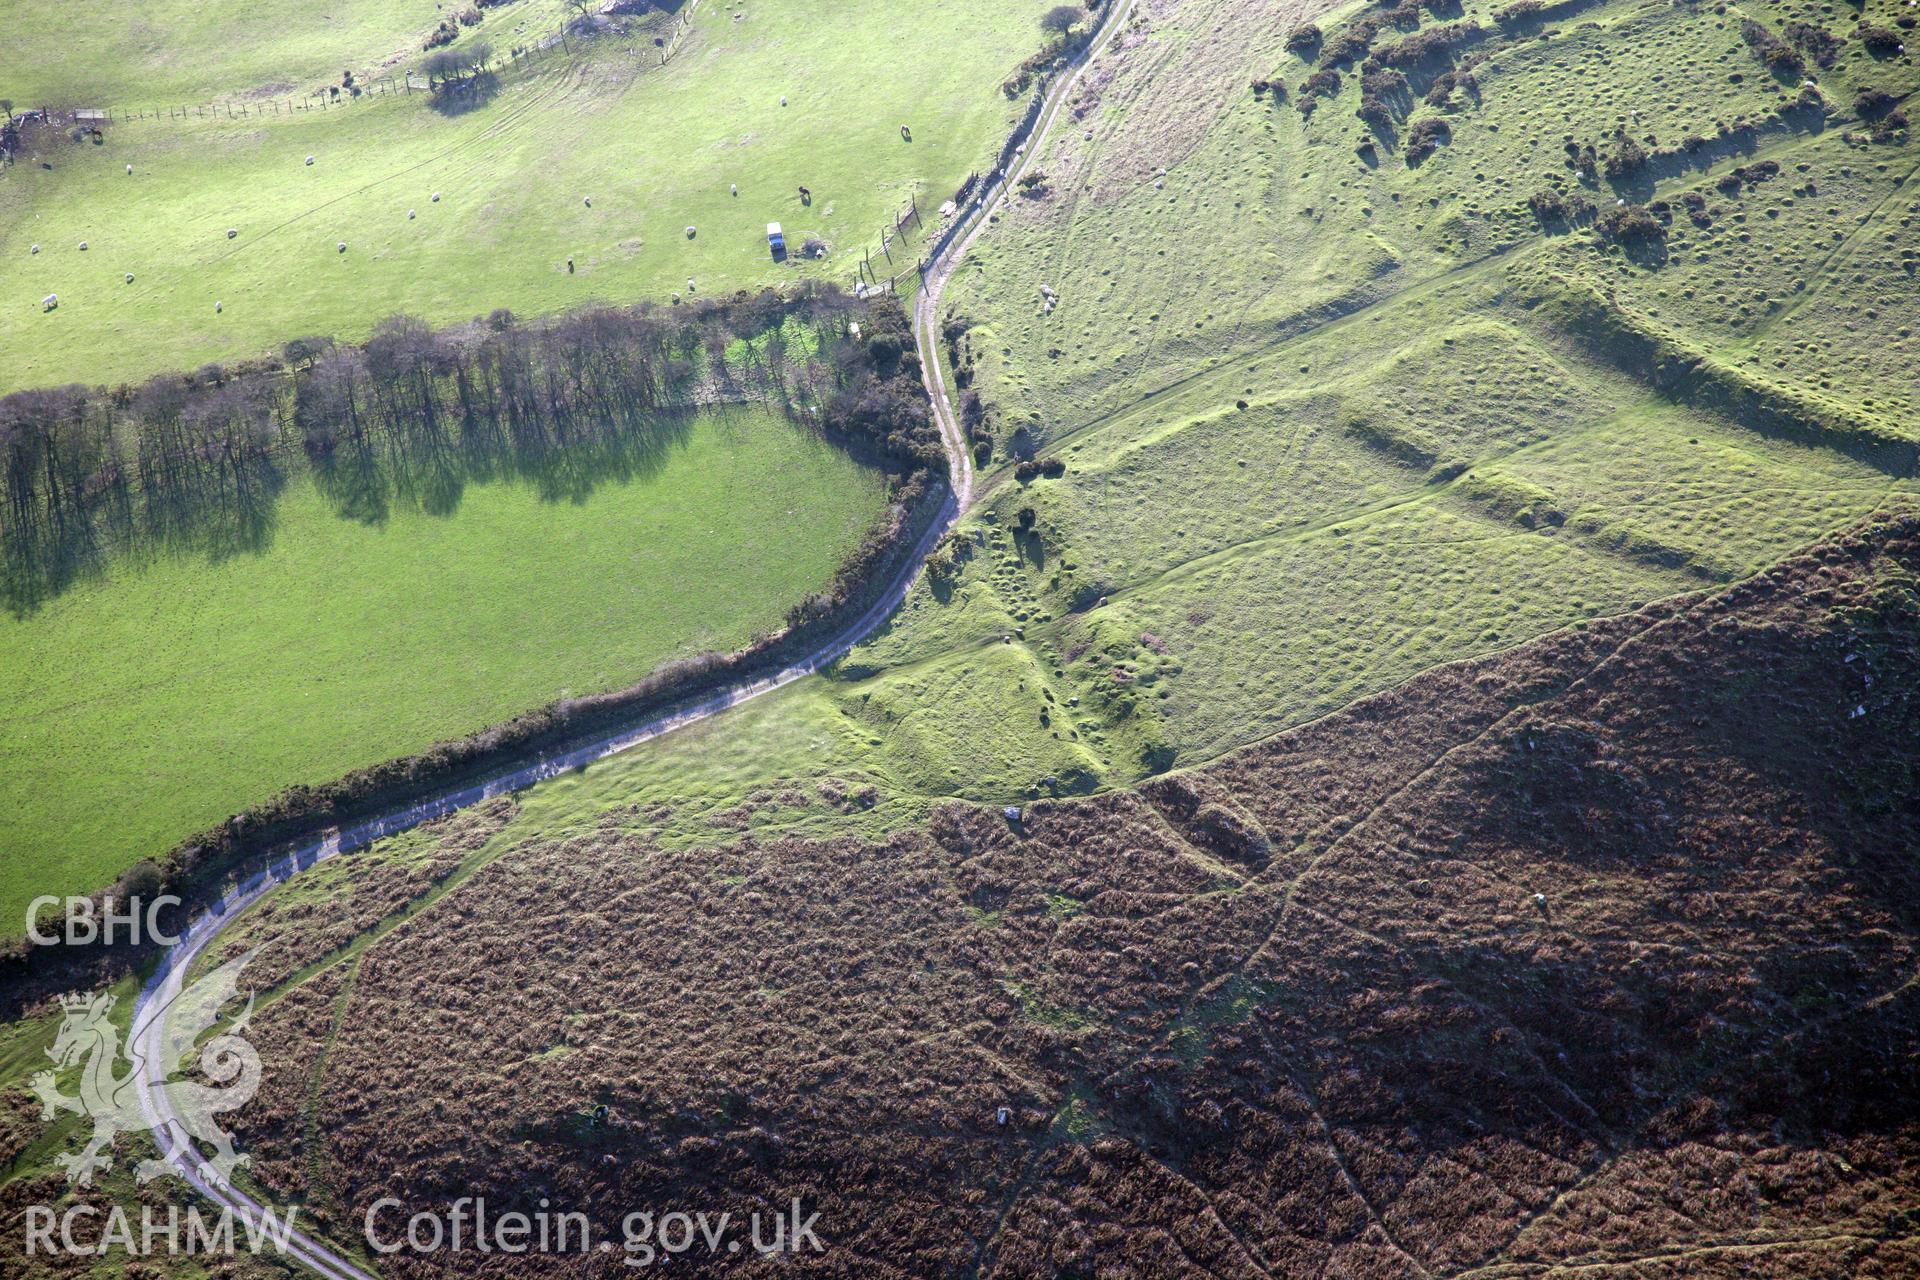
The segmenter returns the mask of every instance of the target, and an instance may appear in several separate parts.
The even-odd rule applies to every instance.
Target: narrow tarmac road
[[[868,610],[816,652],[774,674],[725,691],[698,704],[489,780],[341,830],[284,856],[212,906],[169,951],[136,1000],[128,1049],[137,1060],[157,1061],[165,1041],[166,1021],[193,963],[235,919],[262,896],[313,865],[481,801],[537,783],[667,734],[819,671],[876,631],[904,600],[925,560],[973,501],[974,475],[969,444],[954,412],[940,360],[939,302],[953,269],[1006,201],[1012,185],[1030,164],[1093,58],[1108,47],[1124,25],[1133,0],[1112,0],[1094,37],[1050,88],[1029,139],[1000,178],[980,194],[942,238],[927,267],[914,309],[914,331],[925,385],[949,463],[949,495],[892,584]],[[142,1081],[140,1101],[163,1158],[196,1190],[245,1224],[260,1225],[267,1210],[246,1192],[219,1178],[188,1141],[165,1086]],[[377,1280],[373,1275],[297,1227],[287,1233],[287,1255],[329,1280]]]

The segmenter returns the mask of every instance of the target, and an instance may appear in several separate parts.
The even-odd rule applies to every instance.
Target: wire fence
[[[1023,116],[1005,139],[994,169],[989,174],[971,173],[939,214],[916,257],[907,252],[930,228],[919,204],[919,184],[910,191],[908,202],[881,230],[876,241],[861,248],[858,289],[899,293],[902,282],[912,279],[915,290],[958,230],[983,206],[994,199],[1005,182],[1008,169],[1032,136],[1056,77],[1076,65],[1094,43],[1092,31],[1068,61],[1041,74]],[[425,75],[417,83],[411,70],[398,77],[380,76],[348,86],[328,86],[302,98],[215,102],[146,108],[90,108],[57,113],[40,107],[15,118],[35,117],[60,127],[97,127],[97,123],[212,118],[238,119],[344,109],[372,98],[435,92]],[[499,66],[482,68],[489,73],[527,68],[558,50],[571,56],[564,32],[536,44],[510,49]],[[677,17],[671,36],[655,38],[661,67],[670,62],[690,28],[700,0],[692,0]]]
[[[16,104],[14,119],[20,125],[48,124],[58,127],[87,127],[105,123],[205,119],[243,119],[294,115],[301,112],[342,110],[380,98],[435,93],[432,81],[423,71],[403,70],[400,75],[384,74],[343,84],[323,86],[305,95],[235,97],[195,103],[128,106],[116,105],[54,108],[46,105]],[[558,34],[534,44],[516,47],[476,68],[479,72],[497,75],[528,68],[558,53],[568,57],[568,49]],[[664,66],[676,50],[693,14],[690,7],[680,17],[670,42],[659,47],[659,63]],[[636,56],[642,50],[633,45]]]
[[[919,260],[907,252],[916,233],[924,232],[927,225],[919,207],[917,183],[907,202],[880,231],[877,242],[877,252],[872,242],[862,248],[858,268],[860,289],[884,289],[889,292],[898,292],[898,282],[919,272]]]

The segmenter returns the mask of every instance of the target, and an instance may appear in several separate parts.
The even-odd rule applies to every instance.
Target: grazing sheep
[[[693,239],[696,235],[696,227],[692,225],[688,225],[685,229],[686,238]]]
[[[305,157],[305,165],[312,166],[315,162],[315,158],[312,154]]]
[[[37,255],[40,251],[40,246],[36,244],[31,245],[30,254]]]
[[[783,94],[780,99],[780,103],[782,107],[787,106],[787,97]]]
[[[87,241],[81,241],[78,245],[79,251],[87,251],[89,247]]]
[[[347,243],[344,241],[339,241],[337,247],[337,252],[344,254],[347,249]]]
[[[738,193],[737,188],[737,184],[730,184],[730,194],[736,198]]]
[[[439,202],[441,198],[440,193],[436,192],[431,195],[431,202]]]
[[[58,298],[57,294],[49,294],[43,301],[43,312],[55,309],[58,305]]]
[[[415,210],[409,209],[407,213],[408,220],[413,220],[416,216]]]
[[[223,309],[223,303],[216,300],[215,307],[216,314],[220,313]]]
[[[575,272],[575,264],[573,256],[569,255],[566,260],[567,271],[571,274]]]
[[[592,202],[590,197],[583,197],[583,202],[587,208],[592,206]]]
[[[904,140],[911,141],[912,137],[910,127],[903,123],[900,127],[900,131]]]
[[[687,292],[691,293],[696,291],[695,281],[694,278],[689,277],[687,283]]]
[[[236,238],[238,233],[236,228],[229,228],[226,233],[229,240]]]
[[[130,273],[125,273],[125,282],[131,284],[134,280],[134,274],[129,272]]]
[[[133,166],[130,164],[126,164],[126,171],[130,176],[133,172]]]

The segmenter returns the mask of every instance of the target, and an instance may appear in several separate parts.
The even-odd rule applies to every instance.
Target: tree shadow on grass
[[[489,419],[399,441],[352,436],[310,459],[315,486],[336,516],[367,526],[384,527],[398,502],[437,518],[455,514],[469,485],[507,481],[528,484],[542,503],[585,503],[601,485],[646,481],[659,473],[672,450],[687,444],[697,414],[692,410],[635,410],[607,423],[572,423],[565,439],[518,439]],[[48,518],[32,523],[8,522],[0,532],[0,604],[17,617],[28,616],[80,582],[98,578],[118,558],[137,563],[159,556],[199,556],[211,563],[270,550],[278,524],[277,503],[289,477],[286,460],[264,457],[246,469],[190,485],[160,488],[137,506],[107,500],[83,518]]]
[[[436,517],[455,514],[469,485],[511,481],[529,484],[542,502],[585,503],[599,486],[647,480],[659,472],[672,449],[687,443],[696,414],[690,410],[654,410],[626,415],[618,422],[573,425],[568,439],[522,438],[485,416],[462,424],[455,431],[417,434],[404,441],[373,441],[364,437],[341,445],[313,462],[317,486],[339,516],[369,525],[384,525],[397,501]]]
[[[158,485],[137,509],[123,493],[112,493],[84,517],[59,515],[33,523],[9,522],[0,538],[0,604],[17,617],[29,616],[50,600],[82,582],[99,578],[117,556],[191,555],[215,564],[237,555],[262,553],[271,545],[277,525],[276,504],[286,479],[283,469],[266,457],[213,475],[201,472],[194,482]]]

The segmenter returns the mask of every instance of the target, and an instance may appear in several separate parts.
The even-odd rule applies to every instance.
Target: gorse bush
[[[1608,210],[1599,217],[1597,225],[1602,235],[1611,240],[1631,244],[1651,244],[1663,242],[1665,238],[1665,226],[1654,213],[1644,206],[1632,204]]]
[[[1492,15],[1496,23],[1504,27],[1518,25],[1538,17],[1543,11],[1545,7],[1541,0],[1516,0],[1512,4],[1494,11]]]
[[[1565,199],[1558,192],[1544,189],[1536,192],[1527,199],[1529,208],[1539,222],[1544,225],[1564,223],[1569,215]]]
[[[1409,129],[1406,139],[1405,161],[1409,165],[1416,165],[1428,157],[1441,145],[1451,140],[1451,126],[1443,119],[1431,116],[1420,119]]]
[[[1457,90],[1472,94],[1477,93],[1478,83],[1473,71],[1464,68],[1443,73],[1435,78],[1423,100],[1429,105],[1444,108],[1451,105],[1452,94]]]
[[[1623,133],[1616,138],[1612,149],[1605,161],[1605,171],[1608,178],[1617,180],[1631,177],[1642,171],[1648,164],[1648,153],[1633,139]]]
[[[1383,68],[1364,72],[1361,83],[1361,100],[1357,115],[1364,121],[1378,128],[1387,128],[1394,121],[1394,105],[1405,100],[1408,90],[1406,77],[1396,70]]]
[[[1798,20],[1788,23],[1784,29],[1784,35],[1787,40],[1805,52],[1820,68],[1832,68],[1844,43],[1821,26]]]
[[[1887,115],[1897,106],[1899,100],[1892,93],[1870,86],[1862,88],[1855,100],[1853,106],[1855,113],[1863,120],[1872,121]]]
[[[1366,57],[1380,31],[1387,25],[1386,16],[1377,13],[1351,23],[1323,45],[1320,56],[1323,62],[1340,65],[1352,65]]]
[[[1900,51],[1903,41],[1898,31],[1863,23],[1856,30],[1857,37],[1869,52],[1879,57],[1891,57]]]
[[[1477,22],[1469,21],[1428,29],[1376,50],[1370,60],[1382,66],[1410,69],[1424,63],[1440,60],[1450,56],[1457,48],[1480,39],[1485,33]]]
[[[1762,24],[1750,18],[1743,18],[1741,22],[1742,37],[1749,47],[1769,69],[1783,76],[1798,76],[1804,72],[1804,63],[1799,53]]]
[[[1323,68],[1312,73],[1299,87],[1299,92],[1304,95],[1330,98],[1337,95],[1341,86],[1342,78],[1339,72],[1331,68]]]

